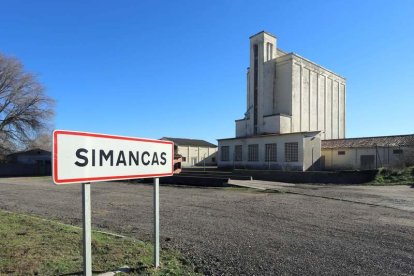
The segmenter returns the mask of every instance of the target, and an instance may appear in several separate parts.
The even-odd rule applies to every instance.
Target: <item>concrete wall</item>
[[[183,160],[182,163],[182,167],[188,167],[196,165],[205,165],[209,166],[213,165],[217,165],[216,155],[217,149],[217,148],[202,147],[182,146],[178,146],[178,148],[177,153],[181,155],[185,158],[185,163]]]
[[[283,114],[292,115],[292,60],[283,57],[279,57],[274,61],[276,66],[275,77],[267,81],[275,83],[275,87],[273,92],[275,96],[275,100],[273,103],[273,114]]]
[[[277,39],[266,33],[260,33],[250,38],[250,65],[247,76],[247,102],[248,120],[236,120],[236,137],[254,136],[254,45],[258,45],[257,84],[258,93],[257,112],[257,134],[272,133],[288,133],[312,131],[322,131],[322,139],[336,139],[345,138],[345,125],[346,83],[344,78],[306,59],[295,54],[285,54],[281,52],[276,56]],[[279,122],[270,122],[274,117],[277,121],[277,117],[270,116],[284,114],[292,117],[290,121],[283,124]],[[266,48],[267,43],[273,44],[272,59],[268,59]]]
[[[310,137],[306,137],[303,139],[304,147],[303,145],[304,153],[303,171],[314,170],[320,170],[321,145],[321,140],[319,135],[317,136]]]
[[[301,57],[294,54],[290,54],[283,58],[285,61],[288,57],[293,60],[292,69],[292,131],[322,131],[322,139],[339,139],[345,137],[345,79]]]
[[[258,66],[259,73],[258,84],[258,133],[269,133],[269,129],[274,129],[273,133],[286,133],[286,129],[282,130],[276,125],[269,124],[269,116],[279,114],[291,115],[291,120],[289,132],[322,131],[322,139],[336,139],[345,138],[346,83],[345,79],[295,54],[288,54],[263,63]],[[248,106],[246,110],[250,107],[250,121],[242,122],[236,120],[236,137],[253,136],[253,107],[254,100],[253,73],[249,72]]]
[[[279,134],[290,133],[291,125],[291,117],[286,115],[272,115],[270,116],[266,116],[262,119],[264,119],[264,124],[262,128],[263,133],[275,133]]]
[[[312,165],[310,160],[304,160],[304,144],[305,134],[296,133],[294,134],[259,136],[247,138],[231,139],[219,140],[219,152],[221,151],[221,146],[229,146],[229,153],[230,161],[222,161],[219,153],[217,158],[218,166],[221,168],[250,168],[267,169],[298,170],[302,171],[311,167]],[[285,143],[289,142],[298,142],[298,162],[285,162]],[[277,158],[276,162],[267,162],[265,159],[266,154],[265,152],[266,148],[265,144],[277,143]],[[320,157],[320,139],[319,137],[311,141],[306,141],[306,143],[310,148],[314,147],[314,161],[318,160]],[[248,145],[252,145],[254,144],[258,144],[259,150],[258,148],[259,157],[258,161],[248,161]],[[235,145],[242,145],[242,161],[235,161]],[[314,137],[319,135],[320,134],[312,135]],[[305,161],[307,165],[303,165]],[[311,136],[311,134],[306,134],[307,135]]]
[[[240,119],[242,120],[237,120],[235,121],[236,125],[236,137],[242,137],[251,136],[253,135],[253,131],[252,120],[250,119],[245,119],[247,120]]]
[[[337,171],[333,172],[325,171],[313,171],[301,172],[295,171],[255,170],[234,170],[233,173],[251,177],[256,180],[275,181],[279,182],[294,183],[314,183],[337,184],[359,184],[369,182],[375,179],[378,171],[377,170],[355,171]]]
[[[260,129],[263,125],[263,115],[271,115],[273,106],[273,83],[265,80],[272,80],[274,76],[274,66],[272,60],[276,58],[277,52],[277,41],[275,37],[263,32],[250,37],[250,68],[248,76],[249,77],[248,97],[248,104],[246,110],[247,110],[254,105],[254,45],[258,45],[258,64],[257,68],[258,72],[257,86],[258,90],[258,115],[257,119],[258,123],[258,133],[262,133]],[[254,133],[254,108],[250,108],[250,118],[253,122],[247,126],[250,128],[247,133]],[[268,43],[272,45],[271,59],[270,60],[267,54],[267,45]]]
[[[361,155],[370,155],[374,157],[374,161],[372,169],[383,167],[401,167],[407,165],[414,164],[414,147],[371,147],[369,148],[352,148],[330,149],[323,149],[321,154],[324,161],[325,169],[331,170],[342,169],[368,169],[362,166],[361,161]],[[395,154],[394,151],[400,149],[404,152],[401,154]],[[338,152],[345,152],[345,155],[339,155]]]

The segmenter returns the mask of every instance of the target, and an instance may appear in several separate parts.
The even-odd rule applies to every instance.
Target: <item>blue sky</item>
[[[278,36],[278,47],[288,52],[295,52],[347,78],[347,137],[370,136],[414,133],[414,2],[409,0],[389,1],[229,1],[121,1],[98,0],[36,1],[3,0],[0,21],[0,52],[20,59],[27,70],[35,73],[56,103],[55,128],[151,138],[166,136],[204,139],[215,143],[217,138],[233,137],[235,131],[234,120],[242,118],[246,108],[246,69],[248,65],[249,37],[263,29]]]

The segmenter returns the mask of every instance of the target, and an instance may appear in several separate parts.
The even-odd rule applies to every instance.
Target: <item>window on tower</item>
[[[268,61],[272,59],[273,59],[273,45],[271,43],[267,42],[266,47],[266,61]]]

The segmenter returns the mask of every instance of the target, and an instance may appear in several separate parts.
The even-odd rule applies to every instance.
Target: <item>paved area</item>
[[[302,190],[310,195],[295,193],[279,193],[273,190],[264,191],[239,188],[202,188],[161,186],[161,246],[179,250],[198,272],[209,275],[414,275],[414,213],[407,209],[354,202],[358,200],[381,197],[388,198],[392,193],[401,194],[395,190],[391,192],[359,188],[355,190],[345,187],[302,188],[298,186],[280,185],[287,189]],[[150,241],[152,230],[152,197],[153,187],[149,185],[126,183],[92,183],[93,227]],[[0,208],[13,211],[38,215],[77,225],[81,225],[81,185],[54,186],[48,178],[16,178],[12,179],[0,179]],[[353,200],[337,200],[331,198],[340,194],[353,194]],[[408,197],[401,199],[409,203],[412,190],[408,188],[403,192]]]
[[[290,193],[327,198],[352,202],[392,208],[414,212],[414,188],[407,185],[385,186],[348,185],[317,185],[295,184],[276,182],[253,180],[249,181],[241,180],[230,180],[229,184],[243,187],[247,187],[262,190],[272,190]]]

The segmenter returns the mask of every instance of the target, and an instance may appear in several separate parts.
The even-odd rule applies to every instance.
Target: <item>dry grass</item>
[[[80,273],[82,269],[81,229],[66,225],[33,217],[0,211],[0,274],[15,275],[55,275]],[[92,246],[93,264],[93,272],[102,272],[115,270],[120,267],[126,265],[132,268],[131,274],[136,275],[195,275],[192,268],[174,251],[161,251],[161,269],[155,270],[152,266],[152,248],[150,244],[96,232],[93,232]]]

